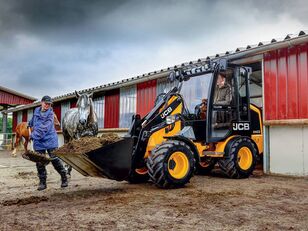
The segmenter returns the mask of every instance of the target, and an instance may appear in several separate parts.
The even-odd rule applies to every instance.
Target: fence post
[[[4,111],[7,110],[8,107],[5,104],[3,107],[4,112],[3,110],[2,113],[2,129],[3,137],[3,141],[2,145],[6,145],[7,143],[7,133],[6,135],[7,131],[7,112]]]

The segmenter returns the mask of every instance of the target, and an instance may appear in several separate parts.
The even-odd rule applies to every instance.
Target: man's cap
[[[52,100],[50,96],[46,95],[47,96],[43,96],[41,101],[43,102],[52,104]]]

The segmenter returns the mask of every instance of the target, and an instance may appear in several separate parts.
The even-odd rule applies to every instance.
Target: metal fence
[[[0,133],[0,150],[8,150],[12,148],[12,144],[14,135],[14,133]]]

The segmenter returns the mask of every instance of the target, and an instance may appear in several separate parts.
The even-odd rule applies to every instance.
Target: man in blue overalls
[[[48,153],[52,160],[52,164],[55,169],[61,176],[61,188],[68,186],[66,171],[60,159],[51,153],[58,147],[58,139],[56,131],[54,125],[54,113],[52,107],[51,108],[52,100],[50,96],[44,96],[41,101],[41,106],[34,109],[34,113],[32,118],[27,125],[32,128],[33,128],[33,132],[31,134],[30,139],[33,140],[33,147],[36,152],[43,154]],[[47,173],[45,165],[41,163],[36,163],[38,174],[39,180],[40,180],[38,188],[39,191],[46,189],[47,187],[46,183]]]

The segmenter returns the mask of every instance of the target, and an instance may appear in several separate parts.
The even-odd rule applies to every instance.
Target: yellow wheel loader
[[[132,123],[127,135],[120,141],[80,155],[57,155],[85,176],[92,176],[105,177],[116,180],[126,180],[132,183],[145,182],[149,180],[161,188],[175,188],[184,186],[195,173],[204,174],[209,172],[217,163],[226,176],[233,178],[246,178],[253,172],[259,155],[263,153],[263,138],[261,110],[250,103],[249,82],[250,68],[238,66],[227,62],[227,60],[222,59],[215,62],[206,62],[201,65],[197,65],[176,69],[170,73],[168,78],[170,82],[174,82],[178,85],[165,94],[161,94],[157,97],[154,108],[142,119],[138,114],[133,116]],[[181,93],[183,83],[195,77],[202,78],[210,78],[210,85],[207,97],[206,116],[200,117],[200,110],[191,113],[188,109]],[[218,85],[221,81],[224,85]]]

